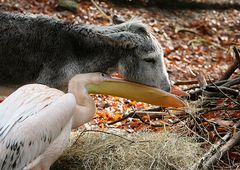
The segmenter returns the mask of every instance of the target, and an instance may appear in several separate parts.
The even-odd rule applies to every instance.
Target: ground
[[[178,87],[191,93],[188,89],[198,83],[196,73],[201,72],[208,82],[219,80],[235,59],[232,46],[240,47],[240,34],[239,30],[240,26],[240,13],[238,9],[215,10],[193,10],[187,9],[183,10],[173,9],[175,10],[146,6],[116,5],[107,1],[94,1],[78,0],[78,6],[75,12],[69,11],[58,6],[57,1],[51,0],[1,0],[0,6],[0,10],[9,11],[15,11],[25,13],[29,12],[36,14],[40,13],[52,16],[75,23],[81,23],[103,25],[107,25],[111,24],[109,17],[115,14],[122,16],[126,19],[138,17],[151,27],[155,35],[161,44],[165,53],[164,58],[172,84],[178,85]],[[166,126],[171,125],[171,130],[177,132],[178,127],[183,126],[179,120],[188,121],[187,125],[196,133],[202,136],[213,144],[227,132],[240,117],[239,107],[235,107],[235,104],[229,98],[217,99],[207,98],[215,103],[215,106],[225,106],[225,109],[217,110],[212,111],[209,105],[205,106],[198,104],[207,100],[202,99],[197,101],[188,101],[190,106],[194,108],[201,105],[204,114],[200,119],[193,123],[188,119],[188,116],[182,116],[183,111],[174,110],[158,110],[158,116],[142,116],[143,121],[138,119],[140,117],[128,118],[113,125],[109,125],[112,121],[116,121],[134,110],[149,109],[154,107],[152,106],[137,102],[110,96],[95,95],[94,97],[97,104],[98,112],[91,126],[99,128],[103,130],[110,127],[123,129],[130,133],[144,131],[148,130],[153,131],[162,131]],[[223,167],[231,167],[236,168],[240,162],[239,146],[235,146],[231,151],[227,158],[219,165]],[[239,69],[237,69],[230,79],[240,77]],[[93,2],[97,3],[103,12],[96,7]],[[239,93],[239,86],[234,88]],[[196,111],[191,111],[191,113],[199,113]],[[187,134],[192,136],[192,131]],[[205,110],[210,108],[211,112]],[[203,131],[208,132],[206,136]],[[181,114],[176,117],[176,113]],[[159,116],[160,113],[166,113]],[[210,124],[214,121],[214,125]],[[172,114],[165,114],[168,112]]]

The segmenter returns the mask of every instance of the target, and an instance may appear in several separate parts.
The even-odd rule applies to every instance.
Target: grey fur
[[[170,87],[168,76],[163,60],[163,52],[161,47],[156,39],[147,28],[147,26],[138,20],[132,20],[116,25],[104,26],[73,24],[49,17],[41,15],[26,15],[0,12],[0,86],[8,86],[15,85],[19,86],[28,83],[38,83],[45,84],[51,87],[62,89],[71,77],[78,73],[95,72],[105,72],[109,73],[113,71],[119,71],[124,77],[127,80],[157,87],[169,91]]]

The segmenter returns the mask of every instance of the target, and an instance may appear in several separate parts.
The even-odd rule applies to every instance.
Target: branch
[[[229,67],[225,73],[219,80],[225,80],[229,78],[235,71],[236,69],[240,67],[240,55],[238,50],[234,45],[233,50],[235,55],[235,59],[233,64]]]
[[[225,87],[220,86],[214,87],[216,86],[208,86],[204,89],[207,91],[214,92],[219,92],[219,90],[223,90],[221,91],[225,93],[233,96],[236,97],[240,94],[239,93],[237,90]]]
[[[231,108],[224,106],[217,106],[219,107],[211,108],[204,108],[198,111],[197,114],[201,114],[200,115],[210,112],[215,111],[219,111],[223,110],[227,111],[228,110],[240,110],[240,107],[235,107]]]
[[[201,169],[206,170],[208,169],[216,163],[224,154],[239,142],[240,138],[240,131],[236,132],[238,133],[233,134],[232,138],[227,142],[226,142],[230,137],[232,134],[232,132],[228,132],[222,139],[217,142],[217,144],[213,145],[209,151],[195,164],[191,167],[191,170],[196,170]],[[240,124],[240,120],[234,125],[233,129],[235,129],[239,128]]]
[[[212,82],[212,83],[222,94],[228,98],[233,102],[238,105],[240,105],[240,103],[239,103],[231,98],[231,97],[224,93],[216,84]],[[210,77],[209,80],[211,81]]]
[[[120,122],[127,119],[127,118],[132,117],[130,118],[135,118],[139,119],[142,123],[153,126],[154,127],[161,127],[169,124],[155,124],[150,121],[145,121],[142,117],[146,115],[148,115],[152,118],[160,117],[164,116],[169,115],[169,113],[162,112],[156,111],[148,111],[144,110],[142,111],[134,111],[130,113],[129,114],[122,117],[122,118],[109,123],[108,124],[108,125],[112,125],[118,122]],[[186,113],[182,110],[180,110],[178,111],[173,114],[171,112],[171,115],[177,116],[178,115],[183,115]],[[171,125],[180,122],[178,121],[174,121]]]
[[[175,85],[187,85],[198,84],[198,81],[196,80],[181,80],[183,81],[178,81],[173,84]]]
[[[240,84],[240,77],[238,77],[238,78],[230,80],[224,83],[222,86],[226,87],[230,87],[235,85]]]
[[[205,165],[206,168],[204,169],[208,168],[207,169],[213,165],[217,162],[217,160],[221,159],[223,155],[225,155],[227,151],[228,151],[238,143],[240,139],[240,131],[238,131],[238,132],[234,134],[232,138],[224,145],[208,160]]]

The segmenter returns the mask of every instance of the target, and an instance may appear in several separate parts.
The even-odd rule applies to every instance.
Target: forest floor
[[[175,88],[179,88],[186,91],[191,95],[190,99],[185,100],[189,103],[189,110],[173,110],[157,108],[146,104],[116,97],[97,95],[93,96],[97,105],[98,112],[95,118],[88,126],[103,131],[114,128],[123,130],[128,133],[152,131],[157,132],[168,130],[178,133],[182,126],[187,126],[190,130],[184,134],[190,136],[196,135],[211,144],[203,144],[201,147],[205,149],[211,149],[212,144],[218,144],[229,132],[231,137],[239,132],[237,123],[240,117],[240,111],[239,82],[229,88],[237,93],[227,95],[217,88],[212,82],[218,82],[224,75],[228,69],[235,61],[235,56],[240,53],[233,50],[233,46],[240,48],[240,11],[235,9],[221,10],[174,10],[145,6],[117,5],[107,1],[95,1],[103,11],[102,13],[94,4],[93,1],[79,0],[77,10],[74,12],[60,8],[55,0],[0,0],[0,11],[11,11],[25,13],[43,14],[56,17],[70,22],[101,25],[107,25],[111,24],[110,16],[117,15],[122,16],[127,20],[138,16],[142,21],[151,27],[155,35],[161,44],[165,52],[164,57],[170,77],[171,81]],[[240,166],[240,145],[235,144],[228,149],[226,154],[216,165],[210,167],[218,169],[238,169]],[[211,86],[210,91],[204,90],[199,79],[199,75],[203,77]],[[239,79],[239,64],[238,68],[225,83],[234,79]],[[131,113],[138,111],[140,116]],[[157,114],[151,114],[151,111],[158,112]],[[125,116],[125,120],[117,121]],[[148,110],[146,115],[142,110]],[[223,143],[218,149],[225,146]],[[211,88],[215,88],[215,91],[211,91]],[[197,89],[201,91],[196,93]]]

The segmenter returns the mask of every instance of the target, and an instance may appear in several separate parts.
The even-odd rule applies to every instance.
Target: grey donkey
[[[66,86],[68,81],[75,75],[79,73],[96,72],[102,72],[107,73],[118,72],[124,76],[122,77],[126,80],[160,88],[166,91],[170,91],[170,84],[163,58],[163,51],[160,45],[147,26],[138,20],[132,20],[124,22],[116,17],[114,20],[116,24],[108,26],[102,26],[78,24],[74,24],[50,17],[41,15],[21,14],[4,12],[0,12],[0,90],[4,90],[8,88],[15,88],[24,84],[31,83],[40,83],[63,90]]]

